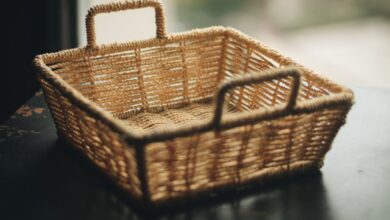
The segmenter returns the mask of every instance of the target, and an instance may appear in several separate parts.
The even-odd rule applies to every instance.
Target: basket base
[[[85,160],[86,157],[82,151],[72,145],[69,140],[59,133],[58,134],[59,141],[65,145],[83,161],[88,161],[86,165],[96,172],[102,178],[99,180],[107,181],[112,188],[110,188],[121,200],[130,205],[133,210],[138,214],[148,216],[162,215],[166,213],[172,213],[172,209],[176,211],[182,211],[196,207],[204,207],[237,200],[255,193],[259,193],[268,191],[277,187],[281,187],[292,182],[302,178],[311,178],[321,175],[320,169],[322,162],[318,162],[292,169],[288,173],[282,172],[270,176],[262,177],[259,179],[255,179],[248,182],[237,185],[232,185],[215,188],[215,189],[198,192],[188,197],[180,197],[158,203],[146,202],[140,199],[133,198],[129,193],[118,186],[114,179],[113,179],[96,166],[89,160]]]
[[[215,105],[212,99],[206,99],[200,101],[183,106],[175,108],[170,108],[155,112],[144,112],[133,115],[128,116],[125,114],[116,114],[115,116],[126,123],[132,130],[136,131],[140,131],[144,132],[152,129],[159,128],[170,127],[179,125],[190,124],[201,121],[210,121],[214,115]],[[233,106],[229,106],[225,104],[224,108],[224,112],[234,113],[240,111]]]

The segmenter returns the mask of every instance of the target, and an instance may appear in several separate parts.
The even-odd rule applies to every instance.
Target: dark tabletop
[[[364,88],[355,88],[356,102],[349,115],[346,124],[340,131],[325,161],[325,165],[320,172],[309,173],[258,187],[244,194],[230,195],[211,202],[198,203],[186,208],[169,210],[160,214],[140,213],[129,204],[110,182],[67,145],[57,138],[54,125],[41,93],[38,93],[24,105],[10,118],[0,126],[0,219],[141,219],[145,218],[178,219],[270,219],[378,219],[390,219],[390,90],[384,90]]]

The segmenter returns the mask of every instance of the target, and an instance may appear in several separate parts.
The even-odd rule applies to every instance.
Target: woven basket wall
[[[165,33],[164,14],[161,4],[156,1],[136,1],[96,6],[90,9],[87,19],[88,47],[40,55],[34,60],[39,72],[38,76],[60,136],[68,140],[134,199],[143,203],[156,204],[181,198],[189,198],[200,193],[262,180],[269,176],[290,174],[303,169],[321,168],[324,157],[341,125],[345,122],[346,115],[353,102],[353,95],[351,91],[320,76],[238,31],[228,28],[216,27],[169,35]],[[153,39],[117,44],[97,46],[94,28],[94,16],[101,13],[142,7],[154,7],[156,11],[157,37]]]

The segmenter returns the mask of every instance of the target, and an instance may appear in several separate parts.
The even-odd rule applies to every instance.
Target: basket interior
[[[207,35],[194,38],[179,38],[162,44],[157,42],[152,45],[99,55],[90,56],[70,61],[47,64],[51,69],[77,90],[116,117],[126,122],[134,130],[146,130],[164,126],[172,126],[202,120],[211,120],[214,109],[214,104],[212,100],[218,85],[222,80],[236,77],[241,74],[246,74],[274,68],[279,68],[283,65],[261,53],[259,49],[253,48],[250,42],[236,36],[227,34],[218,34],[214,36]],[[224,111],[229,114],[274,106],[285,102],[291,86],[291,79],[287,78],[232,89],[226,98]],[[302,79],[299,101],[308,100],[335,92],[323,85],[320,86],[305,73]]]

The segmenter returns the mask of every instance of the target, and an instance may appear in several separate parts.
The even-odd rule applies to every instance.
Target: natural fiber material
[[[96,6],[89,11],[87,18],[87,29],[88,43],[87,47],[36,56],[35,63],[39,70],[38,76],[57,127],[59,135],[67,139],[136,200],[154,204],[228,186],[234,186],[275,175],[293,173],[302,169],[321,166],[324,157],[353,102],[353,95],[350,90],[320,76],[271,49],[233,29],[220,27],[215,27],[170,35],[166,34],[163,9],[160,2],[154,1],[136,1]],[[94,25],[94,16],[98,14],[142,7],[154,7],[156,12],[157,38],[118,44],[97,46]]]

